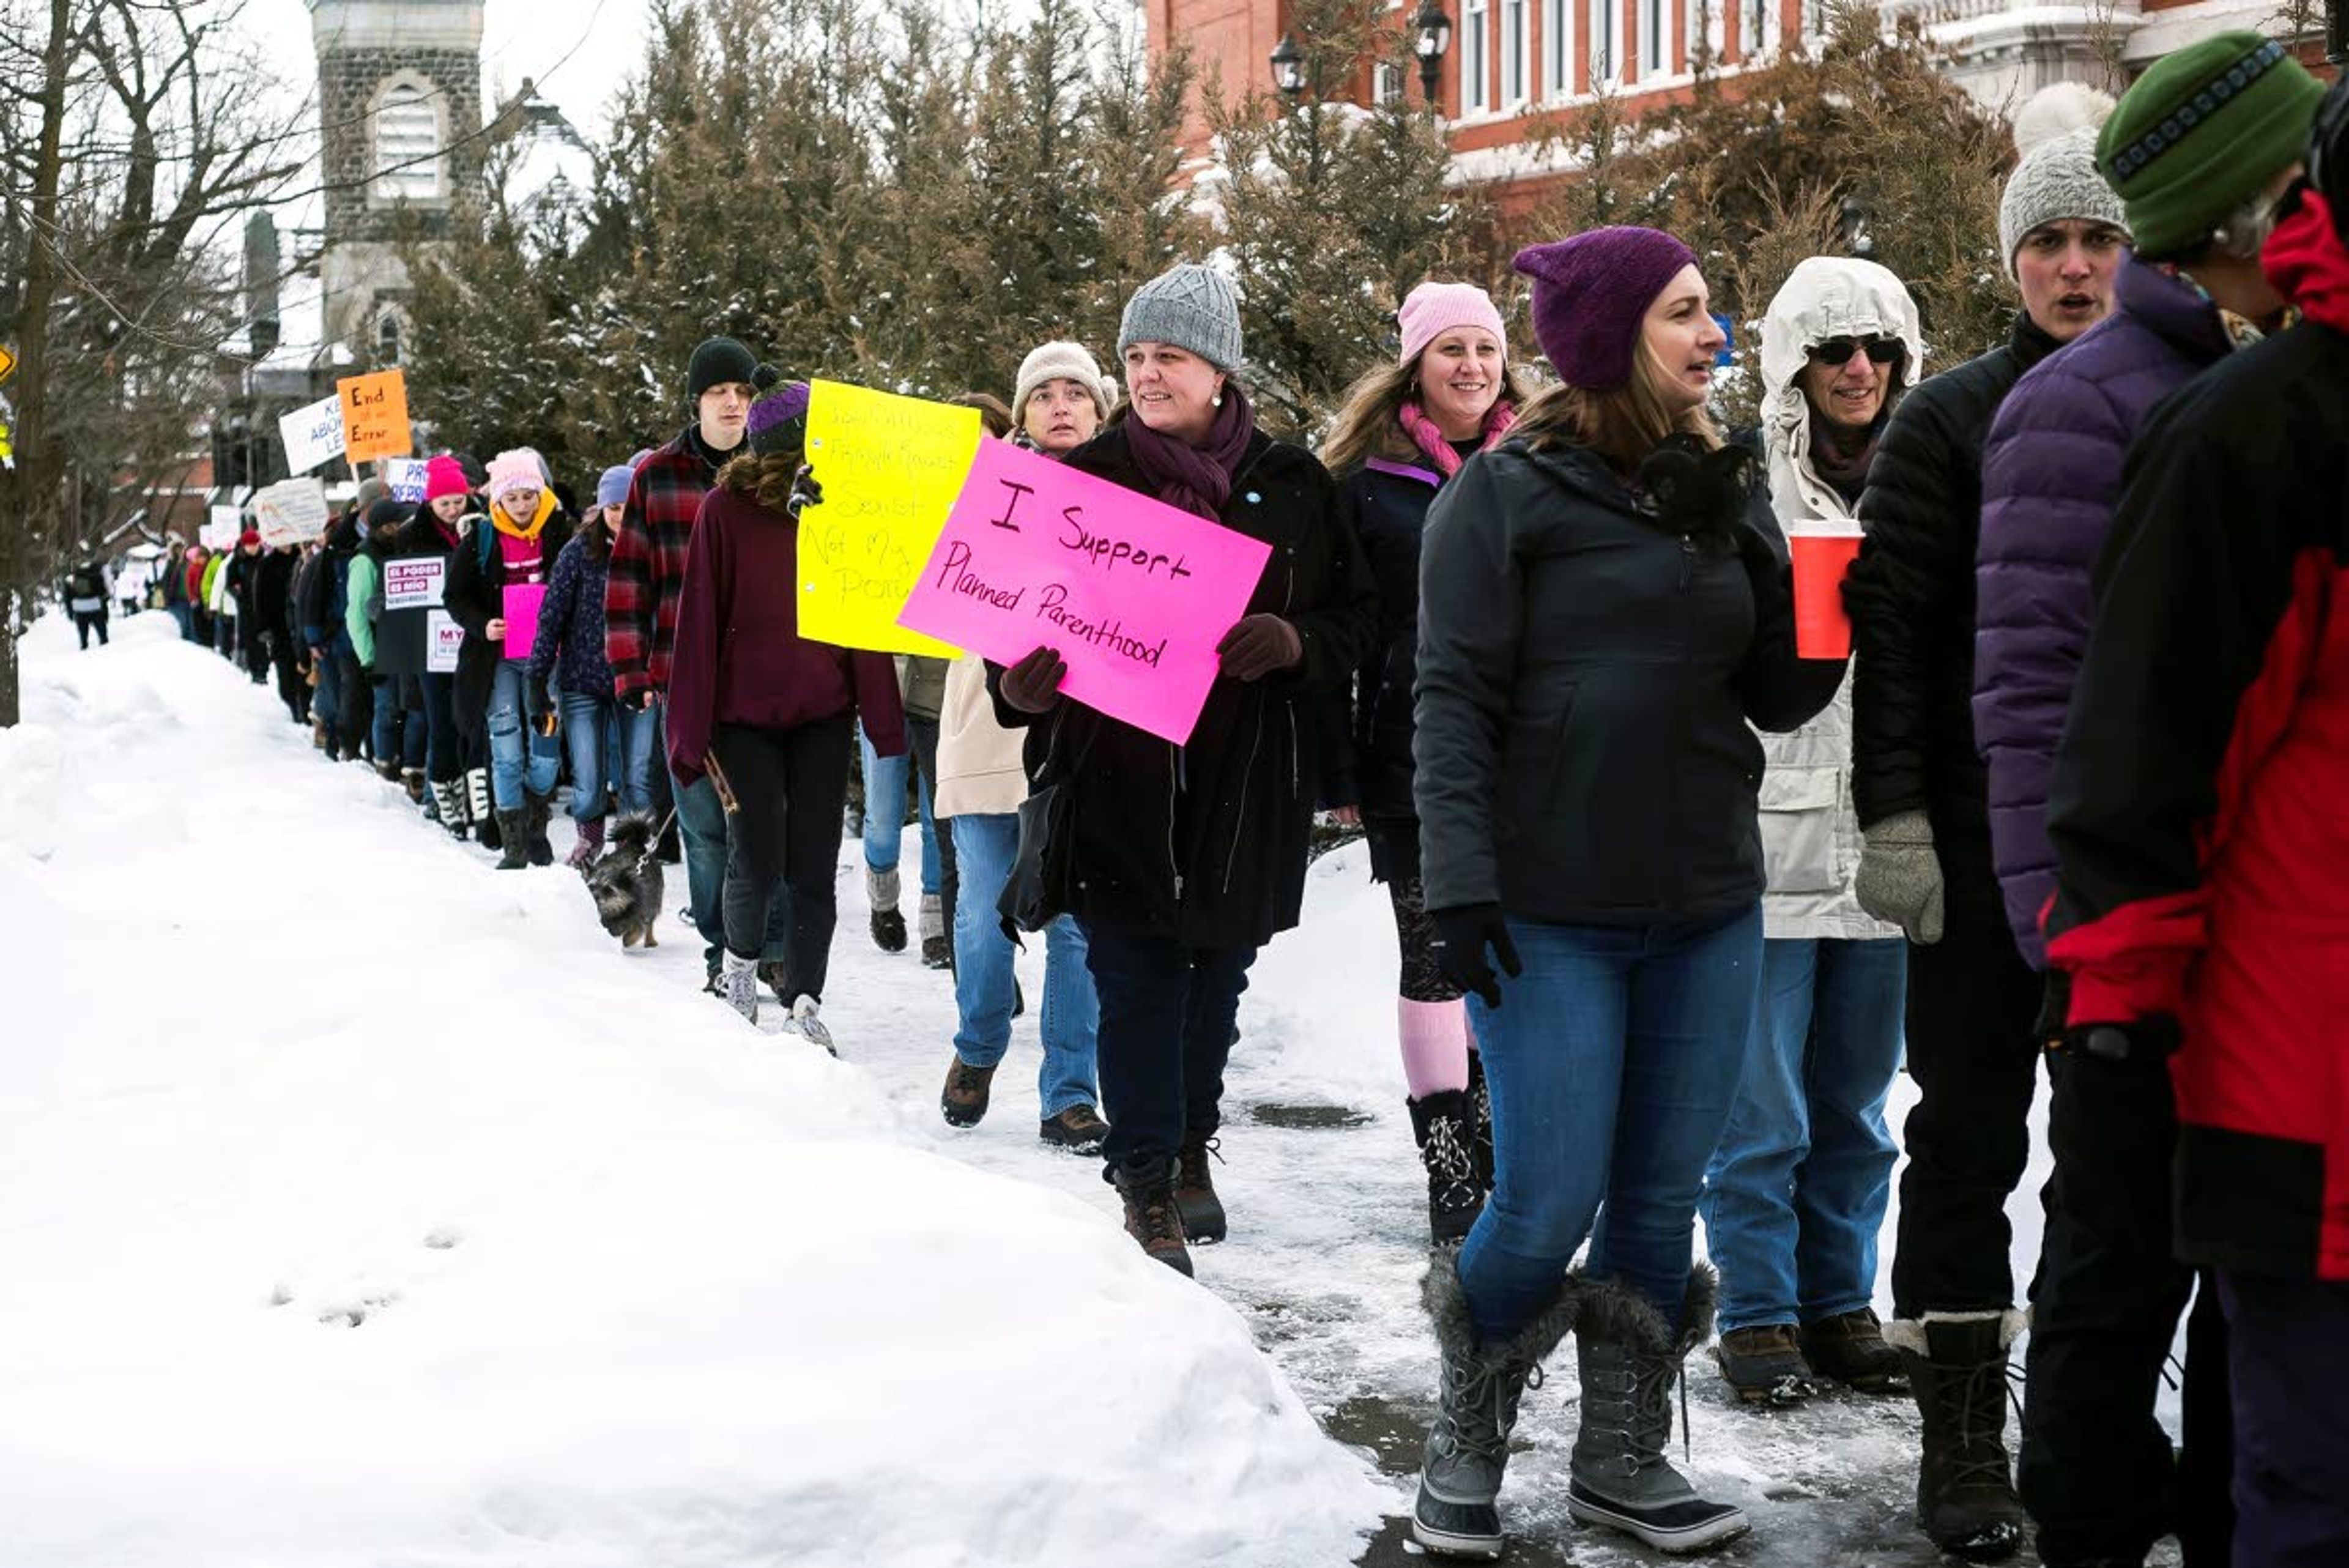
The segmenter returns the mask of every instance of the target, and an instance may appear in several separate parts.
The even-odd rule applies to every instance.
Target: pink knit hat
[[[1485,291],[1470,284],[1422,282],[1406,296],[1398,314],[1402,342],[1399,363],[1409,366],[1431,342],[1452,329],[1472,327],[1488,331],[1501,345],[1505,359],[1507,352],[1505,326],[1500,313]]]
[[[428,504],[441,497],[451,495],[464,496],[470,488],[462,467],[453,456],[443,454],[431,459],[427,462],[424,499]]]
[[[484,493],[493,498],[502,495],[510,489],[530,488],[543,491],[546,487],[544,463],[534,449],[524,447],[500,452],[488,465],[488,476]]]

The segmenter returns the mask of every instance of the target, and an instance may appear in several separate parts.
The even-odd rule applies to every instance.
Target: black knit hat
[[[753,384],[760,365],[750,350],[738,340],[723,336],[704,340],[692,351],[688,372],[688,399],[697,400],[713,387],[730,383]]]

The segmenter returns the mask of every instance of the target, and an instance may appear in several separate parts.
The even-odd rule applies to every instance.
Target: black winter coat
[[[1416,812],[1413,795],[1413,691],[1417,655],[1421,542],[1426,516],[1444,481],[1423,456],[1415,462],[1375,456],[1340,481],[1378,597],[1374,638],[1353,678],[1350,703],[1342,696],[1329,706],[1333,721],[1325,724],[1321,805],[1358,806],[1365,815],[1408,819]]]
[[[1939,843],[1961,841],[1944,856],[1944,872],[1962,879],[1968,895],[1996,892],[1990,867],[1987,772],[1976,748],[1971,712],[1975,619],[1975,564],[1980,528],[1982,449],[1998,407],[2025,371],[2060,346],[2025,316],[2018,316],[2009,344],[1921,381],[1897,407],[1882,437],[1858,510],[1868,533],[1844,588],[1855,640],[1853,794],[1863,828],[1903,811],[1927,811]]]
[[[488,639],[483,633],[489,620],[503,618],[504,562],[487,514],[472,514],[460,522],[460,542],[451,554],[443,593],[445,609],[465,630],[452,694],[452,714],[460,733],[469,737],[481,732],[495,675],[506,644]],[[545,522],[540,535],[543,574],[550,577],[556,559],[573,534],[573,520],[559,510]]]
[[[1274,546],[1247,612],[1279,614],[1299,631],[1302,662],[1252,683],[1217,678],[1187,744],[1180,747],[1067,698],[1040,716],[1012,709],[999,700],[999,667],[988,669],[999,721],[1029,729],[1024,755],[1029,776],[1076,767],[1065,785],[1073,792],[1075,913],[1086,921],[1136,927],[1198,947],[1259,946],[1299,919],[1318,763],[1314,706],[1317,694],[1337,691],[1361,658],[1373,626],[1375,597],[1338,487],[1309,452],[1257,433],[1250,441],[1219,523]],[[1148,494],[1123,428],[1112,428],[1068,457],[1069,466]]]
[[[297,550],[277,549],[264,552],[256,572],[254,605],[254,625],[263,632],[278,639],[289,638],[290,597],[300,559]]]
[[[355,514],[347,514],[330,521],[298,592],[296,612],[305,640],[315,637],[316,645],[330,650],[347,649],[349,637],[343,624],[338,588],[346,579],[349,562],[360,541]]]
[[[1844,661],[1797,659],[1784,545],[1765,494],[1753,491],[1733,546],[1672,533],[1638,511],[1632,493],[1599,455],[1575,447],[1536,452],[1516,439],[1470,459],[1430,509],[1421,566],[1414,786],[1428,909],[1495,903],[1517,919],[1615,926],[1722,916],[1758,901],[1765,887],[1756,802],[1764,757],[1751,727],[1791,731],[1824,709],[1843,680]]]

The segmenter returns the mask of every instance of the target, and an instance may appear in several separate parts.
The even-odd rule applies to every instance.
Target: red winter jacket
[[[2313,198],[2280,225],[2267,254],[2270,275],[2305,314],[2302,325],[2227,359],[2164,404],[2132,451],[2125,492],[2097,573],[2098,610],[2051,787],[2050,830],[2059,863],[2059,890],[2047,922],[2049,960],[2073,975],[2072,1025],[2174,1017],[2183,1037],[2170,1067],[2178,1109],[2176,1247],[2186,1262],[2261,1272],[2349,1281],[2349,255]]]
[[[691,426],[636,467],[609,557],[605,583],[605,652],[618,697],[666,691],[689,539],[700,501],[714,483],[722,454],[708,454]]]
[[[703,499],[693,528],[667,676],[667,734],[672,770],[682,782],[700,777],[714,727],[720,722],[781,729],[858,712],[878,755],[901,756],[906,749],[902,703],[892,656],[805,640],[797,633],[797,522],[732,492],[716,488]]]

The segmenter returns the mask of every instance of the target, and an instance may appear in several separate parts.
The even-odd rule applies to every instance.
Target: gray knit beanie
[[[2123,203],[2096,164],[2097,134],[2114,105],[2111,98],[2076,84],[2064,83],[2037,94],[2015,118],[2015,136],[2021,160],[2006,184],[2000,205],[1999,226],[2002,260],[2011,277],[2014,274],[2014,256],[2027,234],[2044,223],[2080,219],[2130,232]]]
[[[1066,379],[1082,387],[1095,403],[1098,419],[1107,420],[1115,403],[1116,384],[1103,376],[1094,358],[1081,345],[1068,341],[1053,341],[1039,346],[1025,358],[1018,373],[1011,412],[1015,427],[1024,421],[1027,403],[1036,390],[1049,381]]]
[[[1237,369],[1242,360],[1242,333],[1237,297],[1229,283],[1218,272],[1196,264],[1181,264],[1141,286],[1128,301],[1122,319],[1117,349],[1121,358],[1134,342],[1164,342],[1194,353],[1216,369],[1229,373]]]

